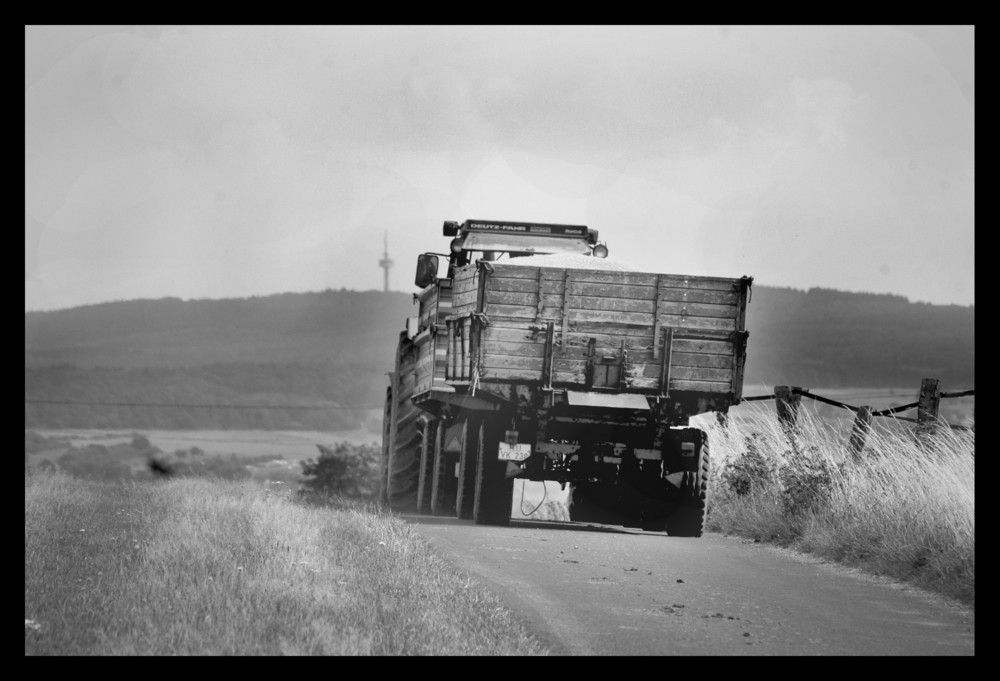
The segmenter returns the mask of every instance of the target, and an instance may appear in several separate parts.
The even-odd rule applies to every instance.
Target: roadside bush
[[[810,511],[817,512],[827,508],[834,484],[836,469],[830,462],[818,456],[810,456],[809,450],[801,452],[785,452],[786,464],[780,469],[779,478],[782,489],[781,498],[785,514],[792,515]]]
[[[744,437],[744,447],[736,457],[726,463],[720,475],[721,482],[732,492],[739,496],[745,496],[756,490],[763,489],[772,482],[773,478],[771,467],[761,451],[761,436],[757,433],[752,433]]]
[[[304,492],[309,493],[332,494],[356,498],[366,498],[374,496],[378,482],[378,467],[381,448],[378,444],[358,445],[343,442],[330,447],[316,445],[321,453],[317,460],[309,459],[301,462]]]

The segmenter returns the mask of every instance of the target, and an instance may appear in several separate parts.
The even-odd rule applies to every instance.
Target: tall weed
[[[847,449],[851,421],[828,422],[802,411],[795,430],[785,431],[772,411],[763,407],[729,420],[728,426],[709,425],[716,480],[710,488],[708,530],[774,542],[914,584],[974,605],[974,493],[975,431],[952,430],[943,422],[930,439],[918,440],[908,423],[875,421],[860,456],[853,456]]]

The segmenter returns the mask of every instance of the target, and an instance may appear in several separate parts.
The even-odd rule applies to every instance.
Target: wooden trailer
[[[573,485],[571,519],[624,523],[684,536],[701,535],[709,467],[709,446],[704,432],[687,424],[691,415],[723,411],[740,402],[748,333],[744,324],[752,279],[648,273],[593,267],[545,266],[546,258],[517,257],[503,260],[479,260],[452,269],[450,277],[436,279],[415,297],[421,310],[401,336],[386,404],[385,489],[390,507],[470,518],[485,525],[509,522],[513,479],[552,480]]]

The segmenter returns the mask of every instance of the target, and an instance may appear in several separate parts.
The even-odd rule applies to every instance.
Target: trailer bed
[[[480,261],[455,273],[450,311],[446,319],[449,329],[445,380],[451,385],[500,382],[538,384],[569,389],[666,394],[676,391],[731,394],[735,402],[741,395],[746,334],[744,324],[750,278],[727,278],[588,269],[529,266]]]

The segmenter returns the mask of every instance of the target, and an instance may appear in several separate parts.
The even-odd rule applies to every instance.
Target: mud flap
[[[524,473],[523,469],[519,463],[512,461],[507,461],[506,464],[505,478],[509,479],[518,477]]]

